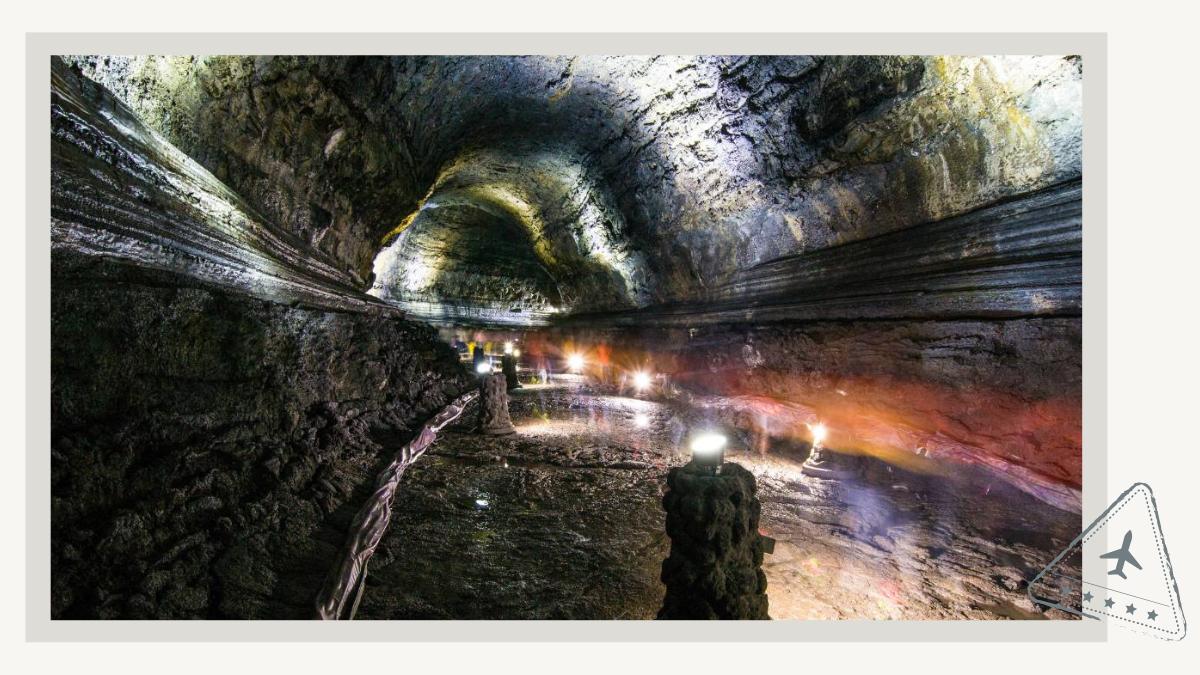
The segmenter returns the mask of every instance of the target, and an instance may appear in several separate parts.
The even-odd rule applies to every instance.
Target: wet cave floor
[[[357,619],[653,619],[664,595],[658,572],[669,548],[661,502],[667,470],[687,461],[680,442],[686,425],[668,404],[591,392],[581,381],[527,387],[513,393],[510,408],[518,434],[499,438],[474,434],[474,409],[469,410],[404,477],[391,526],[372,561]],[[761,531],[778,542],[764,563],[772,619],[1070,619],[1067,613],[1039,611],[1025,596],[1025,585],[1080,532],[1081,519],[979,474],[948,479],[922,476],[867,459],[861,478],[831,481],[801,474],[801,458],[769,450],[767,455],[732,452],[727,458],[749,468],[757,477],[762,510]]]

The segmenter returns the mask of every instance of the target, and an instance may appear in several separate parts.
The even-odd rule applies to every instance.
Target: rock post
[[[774,540],[761,535],[758,530],[761,505],[756,496],[756,483],[752,474],[738,464],[724,463],[718,475],[692,462],[684,466],[672,469],[667,477],[668,490],[663,499],[667,532],[671,540],[670,554],[662,566],[661,579],[667,588],[659,619],[769,619],[765,575],[761,568],[765,554],[773,550]]]
[[[511,421],[508,409],[508,399],[505,376],[501,374],[491,374],[480,377],[480,403],[478,423],[479,433],[489,435],[506,435],[515,433],[515,429]]]
[[[506,379],[506,385],[508,390],[518,389],[522,387],[518,378],[516,363],[516,359],[514,356],[505,354],[501,359],[502,371]]]

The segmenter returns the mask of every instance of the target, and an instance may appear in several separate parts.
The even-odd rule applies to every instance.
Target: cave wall
[[[51,370],[52,616],[63,618],[308,618],[311,604],[345,534],[348,517],[361,503],[388,451],[379,439],[404,437],[471,384],[448,349],[429,328],[383,315],[295,308],[163,279],[138,278],[123,267],[101,274],[89,263],[81,275],[56,257],[52,282]]]
[[[826,447],[838,452],[875,457],[903,469],[951,475],[964,465],[983,467],[999,482],[1009,483],[1059,509],[1079,513],[1082,476],[1081,322],[1076,317],[1027,317],[1004,319],[830,321],[759,323],[699,323],[689,328],[637,327],[602,328],[562,327],[526,336],[522,343],[535,361],[545,354],[553,367],[562,368],[556,346],[570,343],[595,364],[601,344],[618,370],[642,369],[667,374],[668,390],[699,417],[740,432],[739,447],[753,451],[804,446],[811,440],[810,424],[824,423],[830,431]]]
[[[306,618],[351,517],[391,449],[473,382],[434,331],[358,290],[326,255],[272,224],[209,173],[144,125],[115,97],[56,60],[52,69],[51,294],[51,615],[56,618]]]
[[[701,301],[667,304],[626,311],[578,314],[556,322],[554,342],[612,346],[625,364],[647,364],[670,377],[706,413],[751,433],[750,445],[764,446],[755,436],[808,442],[808,425],[823,421],[830,430],[830,448],[877,456],[899,466],[929,465],[942,472],[961,464],[985,465],[997,476],[1059,508],[1078,512],[1082,471],[1082,184],[1073,180],[990,204],[957,216],[765,263],[740,272]]]
[[[521,220],[536,244],[541,261],[561,284],[567,310],[595,311],[695,299],[741,271],[781,256],[808,252],[955,215],[994,201],[1080,176],[1082,61],[1075,57],[692,56],[444,57],[160,57],[76,56],[69,61],[119,95],[150,124],[286,229],[333,257],[363,290],[371,285],[372,261],[379,247],[408,226],[424,204],[448,197],[505,209]]]

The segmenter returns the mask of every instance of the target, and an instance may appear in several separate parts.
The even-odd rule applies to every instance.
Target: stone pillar
[[[483,375],[480,379],[480,408],[478,421],[479,433],[490,435],[506,435],[515,433],[508,409],[508,400],[505,375],[501,374]]]
[[[659,619],[769,619],[765,575],[761,569],[764,554],[773,551],[774,541],[759,534],[758,527],[761,506],[756,496],[756,483],[752,474],[738,464],[724,463],[718,475],[692,462],[669,471],[663,504],[666,511],[666,529],[672,543],[669,556],[662,565],[661,579],[667,588]]]
[[[506,385],[508,390],[520,389],[521,385],[518,379],[516,364],[516,359],[511,355],[505,354],[501,359],[502,371],[506,379]]]

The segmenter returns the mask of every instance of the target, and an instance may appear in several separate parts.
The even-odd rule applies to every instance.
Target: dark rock
[[[823,59],[819,70],[814,77],[815,82],[809,96],[797,111],[797,119],[802,135],[808,140],[823,140],[844,128],[850,121],[879,105],[915,91],[924,74],[925,64],[921,58],[906,56],[849,56],[841,59]]]
[[[481,376],[479,384],[480,391],[478,423],[479,433],[490,435],[508,435],[516,432],[511,420],[508,407],[507,383],[504,374],[492,374]]]
[[[253,209],[337,263],[332,266],[364,290],[369,287],[423,316],[531,324],[571,311],[611,310],[695,299],[744,270],[776,258],[843,244],[964,213],[986,204],[1081,176],[1081,63],[1069,57],[837,56],[580,56],[576,57],[414,56],[143,57],[75,56],[68,61],[121,97],[142,119],[244,197]]]
[[[506,386],[510,391],[521,388],[521,384],[518,378],[516,359],[511,355],[506,354],[501,357],[502,371],[506,380]]]
[[[738,464],[728,462],[721,465],[719,475],[693,463],[671,469],[667,477],[668,490],[663,498],[667,532],[671,539],[670,555],[663,563],[661,578],[667,589],[658,619],[768,619],[767,580],[761,568],[767,541],[759,532],[760,505],[754,476]]]
[[[471,386],[471,379],[433,330],[354,290],[324,255],[261,221],[225,187],[149,133],[132,114],[99,87],[56,63],[52,80],[53,165],[51,289],[51,615],[56,618],[280,618],[305,616],[344,527],[345,510],[356,507],[383,457],[377,438],[409,434],[430,414]]]

